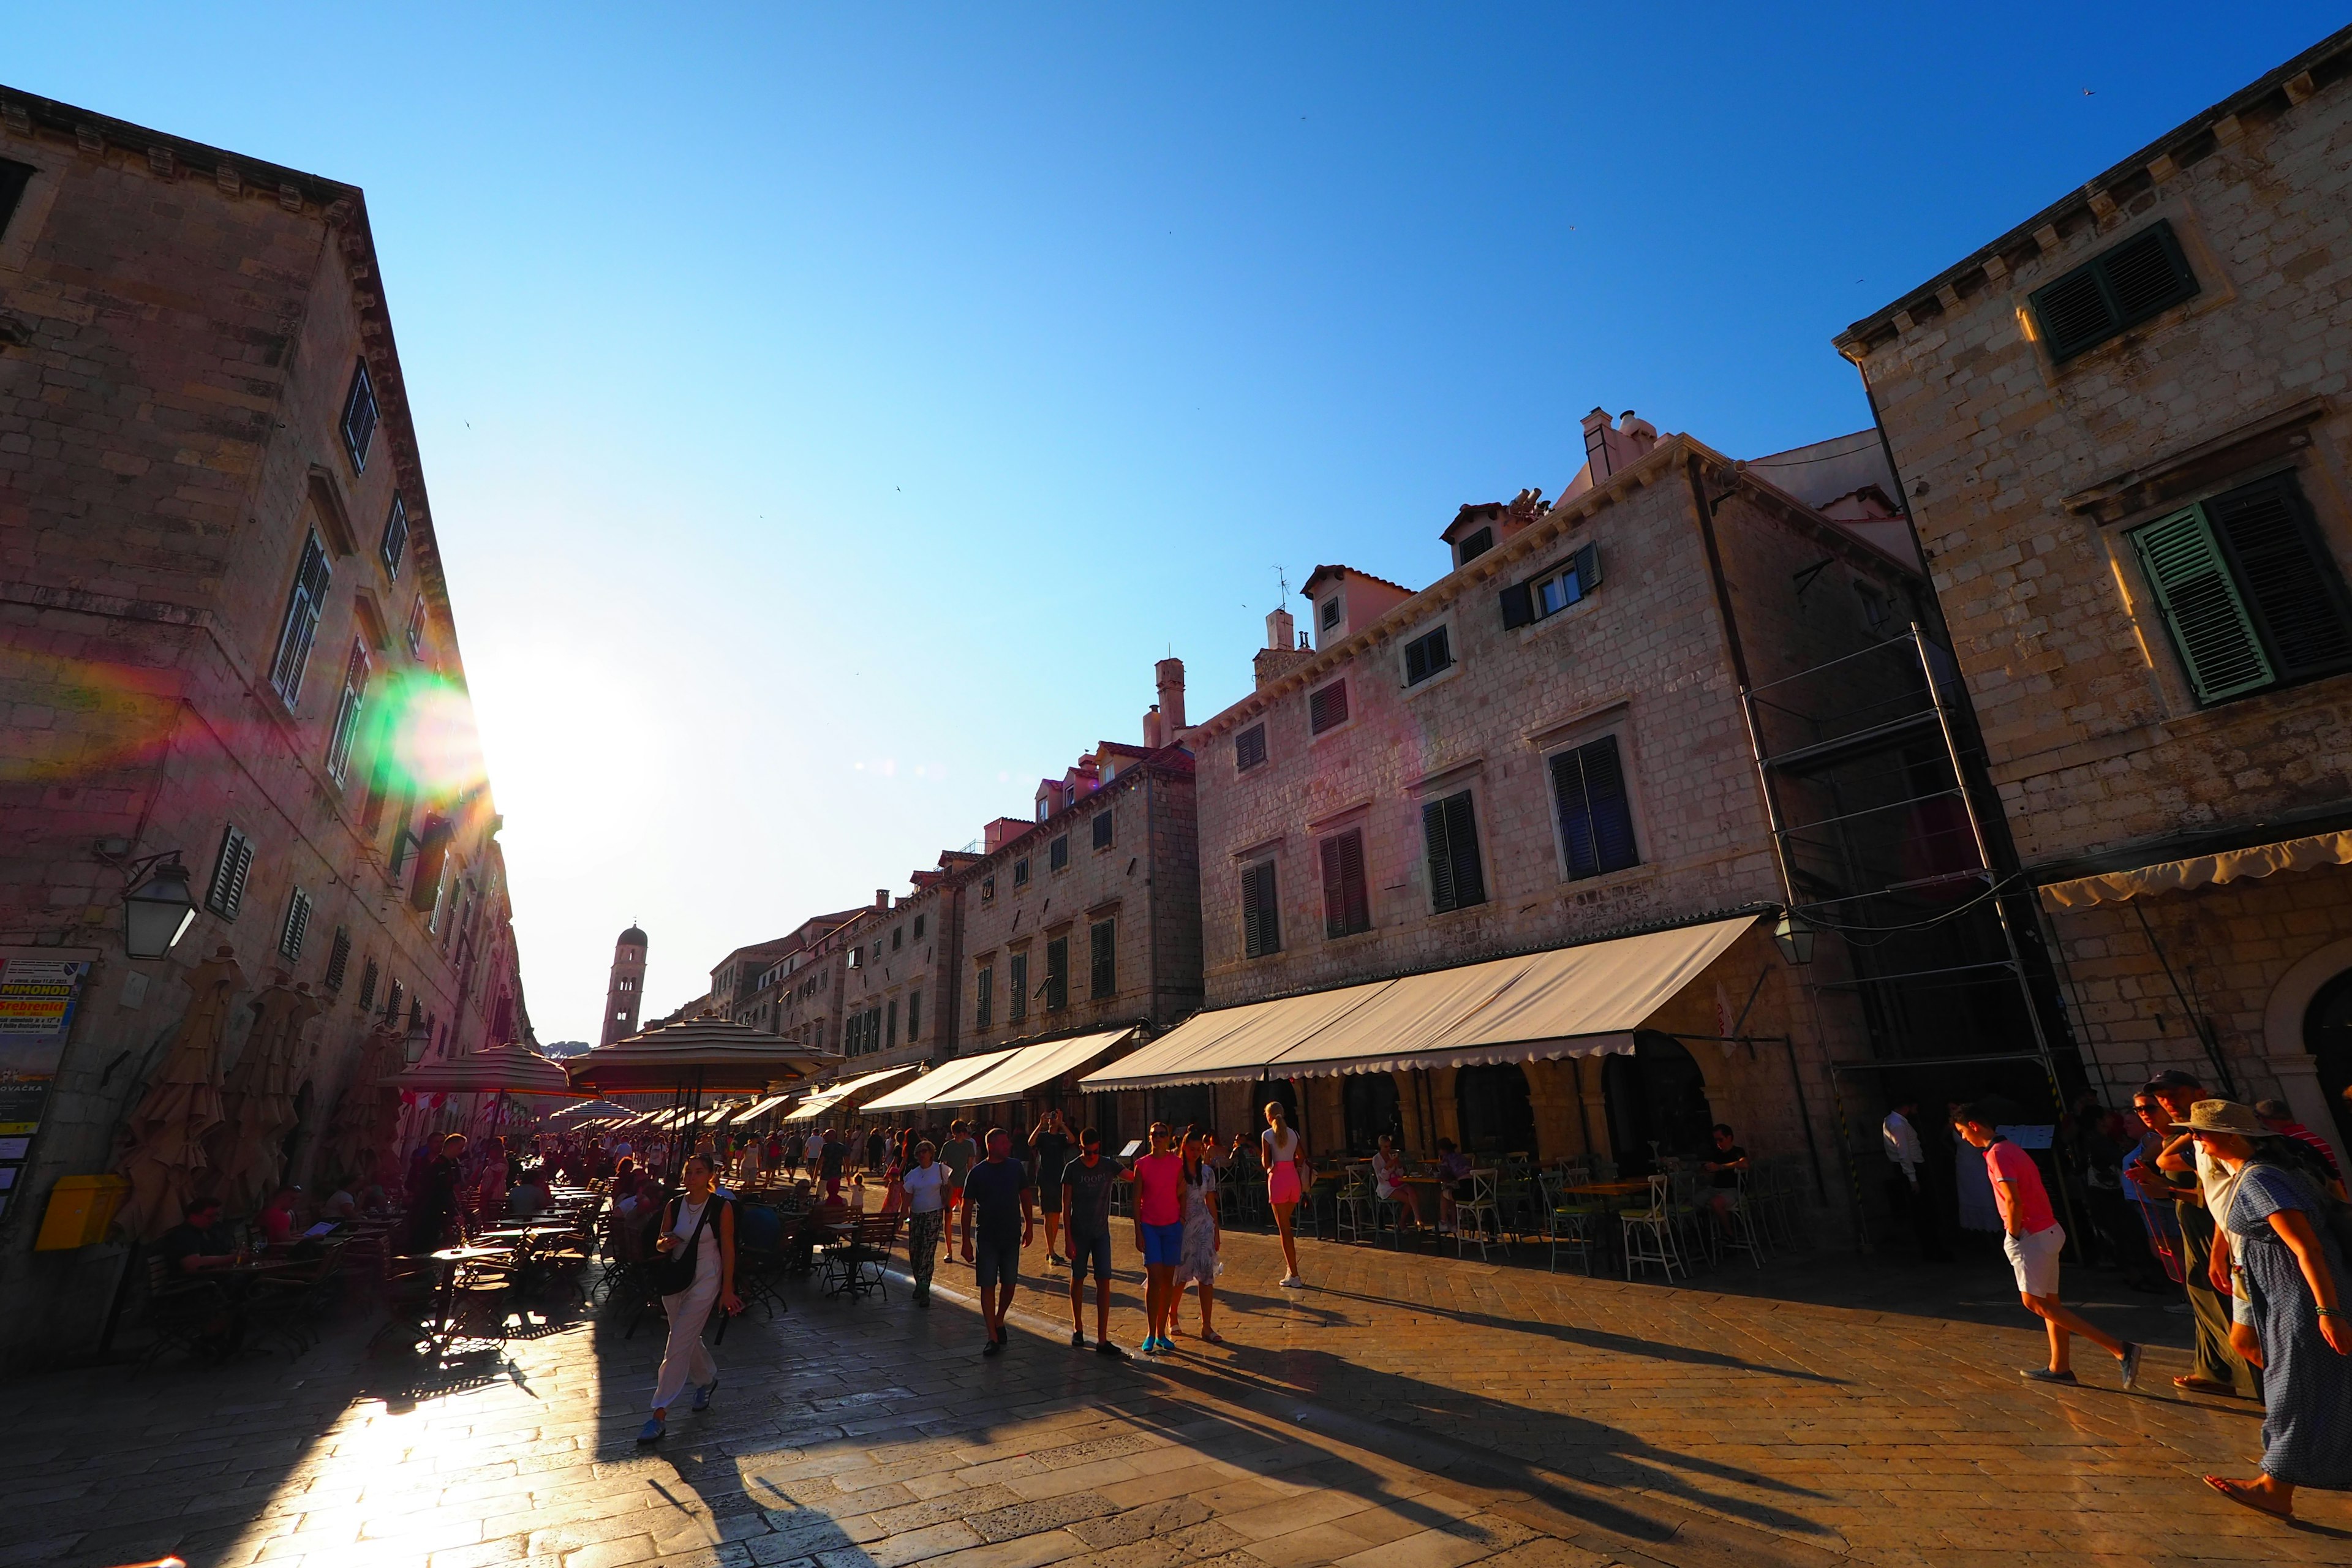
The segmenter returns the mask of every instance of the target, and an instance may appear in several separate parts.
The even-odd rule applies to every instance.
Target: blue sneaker
[[[710,1383],[696,1388],[691,1405],[692,1410],[698,1412],[708,1410],[712,1396],[719,1384],[719,1378],[715,1374]]]
[[[1178,1348],[1169,1337],[1163,1335],[1158,1339],[1158,1349],[1164,1353],[1177,1353]]]
[[[1139,1353],[1148,1356],[1155,1356],[1160,1353],[1160,1342],[1156,1336],[1148,1336],[1139,1347]]]
[[[660,1440],[665,1434],[666,1426],[662,1416],[649,1417],[641,1428],[636,1439],[639,1444],[649,1444]]]

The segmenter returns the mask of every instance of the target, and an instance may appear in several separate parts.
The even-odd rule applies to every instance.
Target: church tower
[[[619,934],[612,964],[600,1044],[606,1045],[636,1033],[642,1003],[647,935],[635,924]]]

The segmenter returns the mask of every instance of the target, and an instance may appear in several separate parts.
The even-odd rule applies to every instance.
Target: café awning
[[[649,1030],[589,1051],[569,1063],[574,1087],[601,1093],[661,1090],[713,1095],[767,1092],[772,1085],[812,1077],[840,1062],[837,1056],[793,1044],[775,1035],[718,1018],[698,1018]]]
[[[801,1123],[815,1120],[861,1094],[871,1093],[886,1083],[916,1071],[919,1064],[909,1064],[867,1074],[840,1082],[818,1091],[784,1119],[789,1123]]]
[[[751,1103],[732,1118],[733,1121],[738,1125],[750,1123],[769,1113],[793,1098],[799,1091],[795,1090],[769,1096]]]
[[[954,1058],[937,1066],[868,1102],[866,1110],[886,1113],[918,1110],[934,1102],[935,1097],[944,1095],[975,1077],[993,1069],[1019,1052],[1003,1050],[978,1056]]]
[[[2047,884],[2040,889],[2044,907],[2055,913],[2134,898],[2271,876],[2280,872],[2352,864],[2352,832],[2336,832],[2295,838]]]
[[[933,1105],[982,1105],[1014,1100],[1070,1072],[1084,1068],[1132,1037],[1136,1029],[1129,1027],[1034,1044],[1004,1054],[985,1071],[933,1094],[926,1103]]]
[[[1631,1052],[1635,1033],[1748,930],[1759,917],[1748,916],[1554,950],[1202,1013],[1079,1084],[1087,1092],[1238,1080],[1475,1065]]]

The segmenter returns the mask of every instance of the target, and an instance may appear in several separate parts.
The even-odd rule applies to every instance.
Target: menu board
[[[91,964],[86,960],[10,956],[0,966],[0,1214],[4,1214],[63,1057],[74,1016]]]

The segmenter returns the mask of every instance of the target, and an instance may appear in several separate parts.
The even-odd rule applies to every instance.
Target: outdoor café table
[[[458,1283],[467,1267],[487,1263],[511,1265],[516,1255],[510,1247],[467,1245],[439,1249],[429,1256],[441,1268],[425,1326],[427,1336],[437,1348],[445,1348],[453,1335]]]
[[[1564,1185],[1556,1190],[1561,1194],[1619,1197],[1645,1194],[1650,1188],[1646,1178]]]

